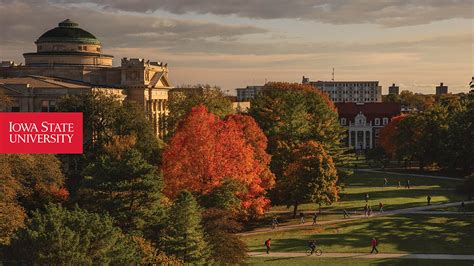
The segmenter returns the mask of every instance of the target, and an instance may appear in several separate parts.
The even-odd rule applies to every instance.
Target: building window
[[[43,100],[41,103],[41,112],[56,112],[57,110],[57,105],[55,100]]]
[[[98,47],[96,49],[97,52],[100,52],[102,50],[100,49],[102,48]]]
[[[83,46],[83,50],[86,51],[87,51],[87,46]]]
[[[341,118],[341,125],[346,125],[346,118]]]
[[[375,125],[378,125],[376,126],[380,125],[380,118],[375,118]]]
[[[82,51],[80,50],[82,50],[82,46],[78,46],[78,50]]]
[[[383,118],[383,125],[389,124],[388,123],[388,118]]]

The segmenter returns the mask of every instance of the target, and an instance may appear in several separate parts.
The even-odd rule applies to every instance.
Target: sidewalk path
[[[438,179],[449,180],[464,181],[464,179],[460,178],[448,177],[444,176],[424,175],[420,174],[402,173],[386,171],[382,170],[364,169],[353,169],[351,170],[364,172],[379,173],[383,173],[397,175],[401,175],[411,177],[409,176],[421,177],[425,177]]]
[[[321,221],[316,224],[319,225],[334,224],[343,222],[359,220],[364,219],[370,219],[381,216],[385,216],[401,214],[419,213],[419,212],[438,208],[443,207],[460,206],[461,202],[452,202],[450,203],[434,204],[427,206],[422,206],[402,209],[387,211],[381,213],[375,212],[371,217],[367,217],[363,215],[351,215],[351,218],[343,219],[337,219],[325,221]],[[307,222],[309,223],[301,224],[287,225],[279,226],[275,229],[271,229],[269,225],[267,228],[262,228],[251,231],[240,233],[237,235],[242,236],[247,236],[282,231],[286,231],[296,229],[305,228],[309,228],[313,227],[311,222]],[[474,201],[465,201],[465,204],[474,204]],[[450,213],[446,212],[448,214]]]
[[[474,260],[474,255],[465,255],[443,254],[420,254],[398,253],[381,253],[377,254],[361,253],[324,253],[319,257],[314,255],[309,257],[316,259],[321,257],[332,258],[349,258],[353,257],[371,259],[395,258],[400,259],[416,259],[449,260]],[[308,257],[305,253],[297,252],[272,252],[268,254],[260,252],[250,252],[247,254],[251,257],[285,257],[289,258],[296,257]]]

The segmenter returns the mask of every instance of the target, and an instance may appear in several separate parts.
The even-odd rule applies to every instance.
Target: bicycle
[[[314,250],[310,248],[306,251],[306,255],[309,256],[313,255],[314,253],[317,256],[321,256],[322,254],[322,250],[318,248],[319,249],[314,249]]]

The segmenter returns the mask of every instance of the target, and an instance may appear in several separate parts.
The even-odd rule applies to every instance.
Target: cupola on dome
[[[44,43],[51,43],[55,42],[68,43],[95,44],[100,45],[100,41],[91,33],[79,27],[79,24],[74,22],[69,19],[66,19],[58,24],[58,27],[52,29],[46,32],[39,37],[35,43],[37,44]]]

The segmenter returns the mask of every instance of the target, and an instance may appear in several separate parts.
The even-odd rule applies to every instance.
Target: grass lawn
[[[426,205],[426,198],[429,194],[432,198],[431,202],[434,204],[461,200],[465,198],[455,192],[455,187],[463,181],[438,179],[426,177],[415,177],[386,174],[381,173],[355,172],[353,176],[344,181],[345,185],[340,194],[340,200],[330,206],[322,206],[322,214],[317,219],[321,221],[342,218],[342,209],[345,209],[352,213],[357,212],[362,213],[365,202],[364,197],[367,192],[369,195],[369,203],[372,207],[374,212],[378,211],[378,204],[382,201],[385,210],[392,210]],[[279,218],[280,225],[292,224],[299,223],[298,219],[291,219],[292,209],[282,205],[275,206],[258,222],[256,226],[270,226],[271,218],[276,214]],[[318,208],[316,204],[310,203],[299,205],[298,210],[306,212],[314,212]],[[407,178],[410,178],[410,189],[403,188]],[[383,188],[384,178],[388,178],[388,186]],[[308,214],[306,219],[309,223],[312,219]],[[399,180],[402,185],[401,189],[397,187]]]
[[[445,207],[441,207],[430,210],[428,211],[445,211],[458,212],[462,213],[463,211],[460,206]],[[464,208],[464,211],[467,212],[474,212],[474,204],[466,204]]]
[[[463,266],[466,265],[472,266],[474,261],[446,260],[424,260],[402,259],[361,259],[357,260],[353,258],[308,258],[304,257],[298,258],[261,258],[253,257],[248,259],[248,263],[252,265],[352,265],[403,265],[418,265],[423,266],[428,265],[432,266],[459,265]]]
[[[272,252],[304,252],[309,240],[315,239],[324,252],[370,252],[370,238],[374,236],[379,239],[379,251],[385,253],[419,253],[474,254],[474,215],[465,216],[455,215],[428,215],[415,214],[407,215],[381,217],[365,220],[353,221],[304,229],[299,229],[288,231],[278,231],[266,234],[248,236],[242,237],[251,251],[264,252],[263,242],[268,238],[272,237]]]

